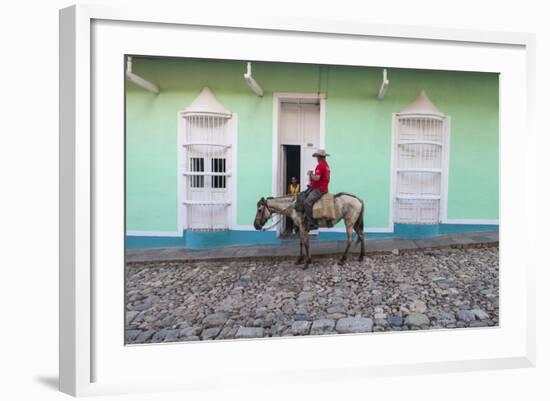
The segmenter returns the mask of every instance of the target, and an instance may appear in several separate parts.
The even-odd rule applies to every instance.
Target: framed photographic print
[[[92,6],[75,6],[60,11],[61,256],[60,267],[60,390],[75,395],[179,389],[198,389],[246,382],[271,383],[336,378],[531,366],[534,362],[533,261],[523,255],[533,235],[528,226],[534,213],[534,168],[529,157],[535,143],[531,127],[534,39],[531,35],[296,20],[234,20]]]

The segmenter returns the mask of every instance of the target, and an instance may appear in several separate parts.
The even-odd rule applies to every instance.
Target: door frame
[[[320,120],[319,131],[319,144],[320,148],[325,148],[325,131],[326,109],[326,93],[292,92],[273,92],[272,129],[272,195],[277,196],[280,184],[280,170],[279,165],[280,161],[279,120],[280,117],[281,103],[287,101],[298,101],[302,99],[315,99],[319,100],[320,110],[319,116]],[[272,229],[276,231],[278,237],[281,233],[281,225],[279,224]]]

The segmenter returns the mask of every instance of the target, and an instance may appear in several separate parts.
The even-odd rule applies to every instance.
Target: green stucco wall
[[[498,139],[498,74],[389,69],[390,88],[382,102],[376,98],[382,75],[380,68],[376,68],[269,63],[253,63],[254,77],[262,84],[265,93],[263,98],[256,97],[246,85],[243,78],[246,63],[238,61],[220,61],[134,58],[133,71],[160,85],[161,93],[155,96],[128,82],[126,96],[126,195],[127,231],[176,231],[177,224],[177,113],[191,103],[205,85],[210,87],[225,107],[238,115],[237,225],[250,225],[258,197],[271,195],[272,163],[272,92],[322,92],[327,94],[326,123],[326,146],[332,171],[331,192],[345,191],[355,193],[366,201],[367,208],[365,220],[367,227],[387,228],[389,217],[391,138],[392,113],[400,111],[413,100],[421,89],[425,89],[434,104],[451,118],[448,219],[498,219],[499,200]]]

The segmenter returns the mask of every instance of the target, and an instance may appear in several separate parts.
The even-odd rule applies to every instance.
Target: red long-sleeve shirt
[[[330,179],[330,168],[328,164],[325,160],[321,160],[317,165],[315,169],[314,174],[320,177],[319,181],[310,180],[310,185],[312,189],[318,189],[324,192],[328,192],[328,186]]]

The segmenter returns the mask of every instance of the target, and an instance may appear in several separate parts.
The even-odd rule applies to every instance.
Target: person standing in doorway
[[[308,231],[319,228],[313,217],[313,206],[317,200],[319,200],[324,194],[328,192],[328,187],[330,179],[330,168],[325,158],[329,156],[324,149],[320,149],[311,156],[318,158],[317,159],[318,163],[314,171],[308,171],[308,175],[310,180],[309,186],[311,190],[307,196],[304,203],[305,219],[305,224]]]
[[[296,177],[292,175],[288,189],[287,194],[290,195],[297,196],[300,192],[300,185]],[[293,223],[292,219],[291,219],[287,217],[286,222],[287,232],[292,233],[297,233],[298,231],[298,227]]]
[[[294,177],[291,177],[290,183],[288,186],[288,194],[291,195],[297,195],[300,191],[300,185],[297,180],[297,178],[293,176]]]

